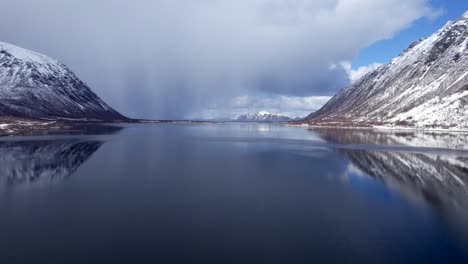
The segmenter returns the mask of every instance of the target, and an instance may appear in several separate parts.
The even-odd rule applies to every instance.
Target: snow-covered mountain
[[[468,11],[462,17],[455,21],[450,21],[441,29],[426,39],[418,40],[390,62],[365,75],[352,84],[341,91],[319,110],[309,115],[305,120],[308,124],[326,125],[373,126],[377,125],[388,126],[400,126],[424,128],[443,128],[468,129]]]
[[[69,119],[92,120],[126,120],[126,118],[110,107],[103,101],[67,67],[59,62],[44,55],[5,43],[0,42],[0,115],[47,119]]]
[[[260,111],[262,112],[244,114],[238,117],[236,121],[243,122],[272,122],[270,123],[279,122],[284,122],[291,121],[295,120],[295,119],[288,116],[277,114],[272,114],[265,111]]]

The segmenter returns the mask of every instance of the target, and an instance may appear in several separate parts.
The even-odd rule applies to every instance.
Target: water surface
[[[146,124],[112,128],[107,127],[58,133],[33,137],[9,137],[0,139],[0,263],[141,262],[150,262],[283,263],[325,262],[332,263],[468,263],[468,135],[461,133],[384,132],[364,130],[308,130],[304,128],[257,124]]]

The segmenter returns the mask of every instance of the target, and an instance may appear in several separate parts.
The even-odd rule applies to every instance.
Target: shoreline
[[[217,123],[218,122],[185,120],[153,120],[139,119],[117,120],[112,120],[102,121],[98,120],[68,119],[34,119],[5,116],[0,117],[0,137],[27,135],[33,135],[50,132],[51,131],[57,131],[73,129],[77,129],[85,127],[105,125],[134,124],[209,124]]]
[[[119,124],[216,124],[225,122],[190,120],[156,120],[142,119],[112,120],[104,121],[99,120],[67,119],[34,119],[14,117],[0,117],[0,137],[22,135],[29,135],[40,134],[41,132],[56,131],[79,128],[79,127]],[[453,133],[468,133],[468,128],[430,128],[414,127],[392,126],[374,125],[376,126],[352,126],[322,125],[302,123],[281,123],[276,123],[281,126],[302,127],[312,129],[327,129],[350,130],[363,130],[382,131],[386,132],[397,131],[426,132]]]
[[[417,127],[387,126],[344,126],[322,125],[314,125],[302,123],[303,124],[294,124],[284,123],[281,125],[298,127],[313,128],[319,128],[336,129],[359,130],[369,130],[392,131],[403,131],[426,132],[436,132],[457,133],[468,133],[468,128],[427,128]]]

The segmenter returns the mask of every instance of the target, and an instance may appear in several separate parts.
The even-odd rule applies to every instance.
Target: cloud
[[[372,64],[366,66],[362,66],[356,69],[352,69],[351,63],[349,62],[341,62],[338,66],[336,65],[332,65],[331,68],[336,68],[339,66],[343,68],[348,74],[350,81],[353,82],[357,80],[366,74],[374,70],[383,65],[382,63],[370,63]]]
[[[358,50],[379,40],[391,37],[417,19],[434,15],[429,0],[196,0],[142,0],[135,2],[123,0],[86,0],[74,1],[52,0],[16,0],[2,2],[2,15],[0,19],[0,32],[1,40],[47,54],[60,60],[69,66],[104,99],[124,113],[136,117],[161,118],[180,118],[202,110],[207,105],[245,94],[295,97],[330,96],[349,82],[348,73],[342,68],[330,69],[327,65],[352,60]]]
[[[349,74],[349,75],[351,82],[353,82],[366,74],[376,69],[382,65],[384,65],[381,63],[373,63],[367,66],[362,66],[355,70],[351,70]]]

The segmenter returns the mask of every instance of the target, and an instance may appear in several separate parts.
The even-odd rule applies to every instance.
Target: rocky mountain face
[[[398,126],[424,128],[441,128],[468,129],[468,11],[462,17],[455,21],[450,21],[441,29],[426,39],[419,40],[414,43],[388,64],[384,65],[369,73],[342,90],[320,109],[306,117],[305,122],[315,125],[347,126]]]
[[[24,118],[45,119],[99,120],[104,121],[127,120],[127,118],[120,114],[105,103],[83,82],[69,69],[59,62],[44,55],[14,46],[0,41],[0,116],[15,116]]]
[[[288,116],[277,114],[272,114],[264,111],[260,111],[262,112],[244,114],[238,117],[236,121],[243,122],[263,122],[267,123],[284,122],[296,120],[296,118],[293,118]]]

